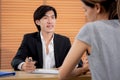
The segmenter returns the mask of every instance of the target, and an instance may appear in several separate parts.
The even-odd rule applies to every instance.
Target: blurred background
[[[73,42],[76,35],[80,29],[84,24],[86,21],[83,10],[81,6],[81,4],[80,0],[0,0],[0,69],[11,69],[11,64],[10,64],[12,59],[16,53],[18,48],[20,45],[24,34],[33,32],[37,31],[37,30],[34,24],[33,18],[33,14],[35,9],[42,4],[45,4],[50,5],[56,8],[58,16],[57,18],[57,22],[55,30],[55,32],[61,34],[65,35],[69,37],[71,41],[71,43]]]

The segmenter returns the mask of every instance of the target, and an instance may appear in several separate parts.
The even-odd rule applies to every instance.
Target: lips
[[[53,25],[48,25],[47,28],[51,28],[50,29],[54,27]]]

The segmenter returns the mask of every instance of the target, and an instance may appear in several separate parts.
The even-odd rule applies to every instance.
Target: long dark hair
[[[117,0],[117,13],[120,20],[120,0]]]
[[[80,0],[83,2],[88,6],[92,8],[94,8],[96,3],[99,3],[101,6],[101,12],[107,12],[109,15],[108,19],[118,19],[117,6],[117,0]],[[118,1],[119,1],[120,0],[118,0]]]

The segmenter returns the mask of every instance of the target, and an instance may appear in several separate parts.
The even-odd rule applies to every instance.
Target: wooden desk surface
[[[1,77],[0,76],[0,80],[58,80],[58,75],[54,74],[35,74],[27,73],[23,71],[16,71],[16,75],[15,76]],[[70,79],[71,80],[91,80],[91,78],[90,74],[86,75],[85,75],[77,77]],[[14,71],[12,70],[0,70],[3,71]]]

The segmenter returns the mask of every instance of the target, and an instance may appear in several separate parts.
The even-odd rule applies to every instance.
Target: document
[[[60,72],[58,70],[54,69],[37,69],[31,73],[40,74],[58,74]]]
[[[13,76],[17,73],[13,72],[8,72],[0,71],[0,77],[9,76]]]

